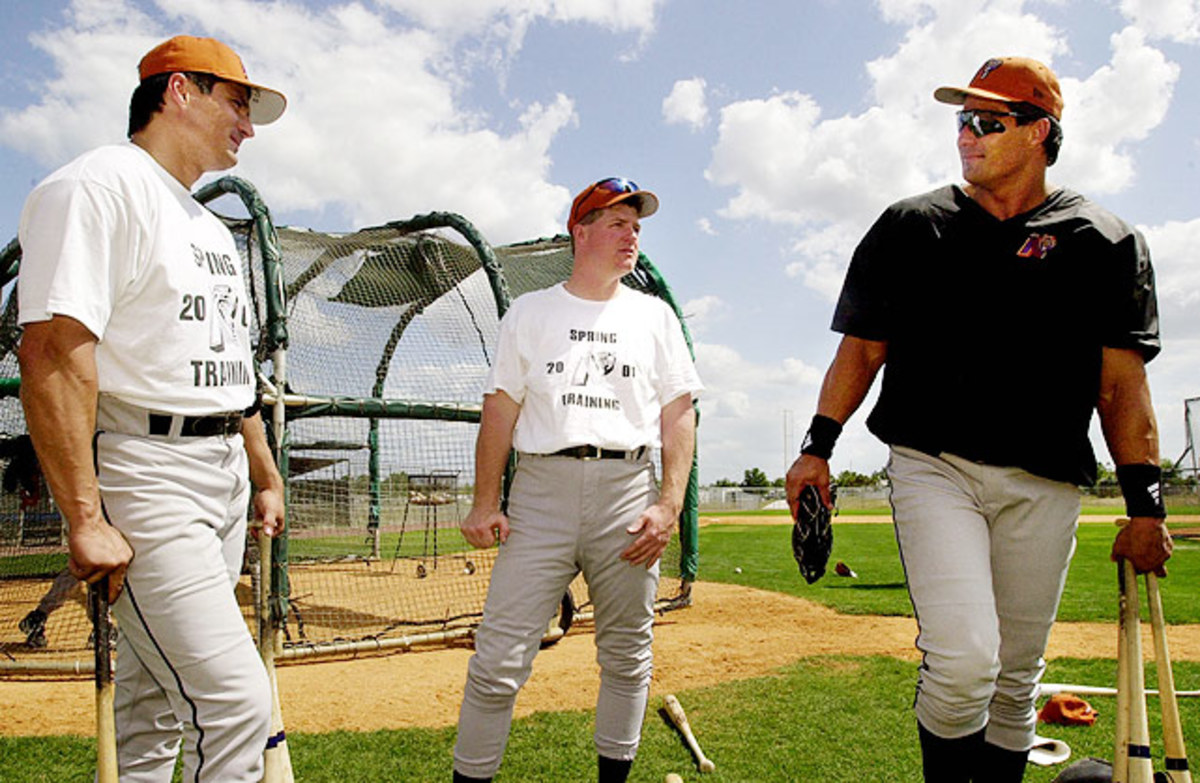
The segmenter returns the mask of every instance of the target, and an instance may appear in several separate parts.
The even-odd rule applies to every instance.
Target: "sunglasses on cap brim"
[[[576,206],[576,211],[587,203],[592,194],[599,190],[617,194],[638,192],[639,188],[637,184],[631,180],[620,177],[610,177],[596,183],[586,191],[583,197],[578,199]],[[579,215],[573,215],[572,219],[577,219]]]

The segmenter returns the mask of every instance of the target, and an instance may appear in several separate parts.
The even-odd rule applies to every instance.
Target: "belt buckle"
[[[601,459],[602,455],[602,449],[597,446],[587,445],[580,448],[584,451],[579,458],[584,461],[595,461]]]

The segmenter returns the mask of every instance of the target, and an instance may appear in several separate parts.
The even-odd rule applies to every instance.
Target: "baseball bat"
[[[111,632],[108,595],[110,579],[106,576],[89,587],[89,601],[93,624],[95,700],[97,735],[97,783],[118,783],[118,767],[115,730],[113,670],[110,644]]]
[[[1070,693],[1081,696],[1095,695],[1100,696],[1115,696],[1118,692],[1116,688],[1107,686],[1096,686],[1080,684],[1050,683],[1040,683],[1038,687],[1038,696],[1046,696],[1061,693]],[[1200,697],[1200,690],[1178,690],[1174,692],[1176,698],[1189,698]],[[1160,696],[1160,690],[1147,688],[1144,692],[1148,696]]]
[[[1153,632],[1162,717],[1165,772],[1170,783],[1192,783],[1184,740],[1166,634],[1166,630],[1157,576],[1152,572],[1145,575],[1150,618]]]
[[[682,706],[673,694],[669,694],[664,697],[664,707],[671,721],[681,733],[697,760],[699,770],[706,773],[715,770],[715,764],[706,757],[694,735]]]
[[[1144,686],[1144,668],[1140,627],[1140,603],[1138,595],[1137,576],[1132,563],[1126,559],[1122,559],[1119,564],[1126,599],[1124,603],[1125,627],[1126,678],[1128,685],[1128,702],[1127,783],[1153,783],[1153,770],[1149,744],[1149,733]]]
[[[262,610],[260,624],[260,654],[269,679],[271,694],[271,727],[264,753],[264,766],[263,783],[294,783],[294,776],[282,716],[277,680],[275,661],[276,633],[270,601],[272,562],[272,538],[260,528],[258,537],[260,554],[259,599]]]
[[[1130,696],[1129,692],[1130,684],[1127,643],[1128,639],[1127,612],[1128,596],[1125,584],[1125,578],[1122,564],[1118,563],[1117,569],[1118,585],[1118,625],[1116,703],[1112,783],[1127,783],[1128,775],[1128,747],[1130,731]]]

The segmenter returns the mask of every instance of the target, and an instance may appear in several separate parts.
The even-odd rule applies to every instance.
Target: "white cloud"
[[[768,97],[740,100],[721,107],[718,134],[706,175],[714,185],[734,189],[720,214],[729,219],[765,221],[794,227],[793,257],[786,272],[832,299],[856,242],[887,203],[960,178],[951,108],[932,100],[932,90],[943,84],[965,84],[987,55],[1017,52],[1051,63],[1070,49],[1063,33],[1025,10],[1019,0],[884,0],[879,8],[886,20],[909,26],[895,52],[866,63],[873,105],[858,113],[826,118],[816,97],[796,91],[782,91]],[[1111,61],[1083,79],[1063,78],[1065,143],[1059,163],[1051,171],[1052,178],[1090,195],[1117,192],[1131,185],[1135,171],[1130,144],[1146,137],[1164,118],[1180,72],[1133,27],[1113,35]],[[1129,96],[1121,112],[1112,112],[1111,95]]]
[[[689,331],[694,335],[702,334],[710,328],[714,322],[720,322],[730,310],[730,306],[719,297],[714,295],[707,295],[685,302],[681,308],[687,321]]]
[[[1150,248],[1155,271],[1159,305],[1164,323],[1164,332],[1168,335],[1200,337],[1200,321],[1195,317],[1200,304],[1200,264],[1196,264],[1196,248],[1200,246],[1200,217],[1186,222],[1171,222],[1158,226],[1141,228]]]
[[[532,22],[543,19],[559,23],[584,22],[615,31],[649,32],[653,30],[656,13],[663,0],[618,0],[614,2],[598,3],[591,0],[436,0],[380,0],[380,4],[400,12],[428,28],[452,35],[456,33],[476,34],[496,25],[526,29]]]
[[[857,222],[846,221],[830,224],[818,230],[811,230],[795,241],[793,250],[798,259],[788,264],[785,270],[789,276],[800,278],[806,286],[820,293],[829,301],[835,301],[840,291],[847,262],[863,231]]]
[[[1178,42],[1193,43],[1200,41],[1200,0],[1121,0],[1120,9],[1134,24],[1152,38],[1167,38]]]
[[[282,90],[290,99],[287,113],[244,146],[236,174],[252,181],[275,211],[310,211],[361,226],[440,209],[466,215],[497,244],[558,231],[572,194],[549,181],[550,148],[560,132],[578,122],[571,97],[554,93],[515,107],[511,131],[493,130],[500,125],[463,104],[460,65],[467,58],[439,28],[424,29],[396,22],[395,15],[355,3],[310,10],[295,4],[253,2],[249,0],[158,0],[158,14],[170,17],[170,30],[131,0],[74,0],[64,25],[39,33],[34,42],[54,60],[58,76],[42,88],[39,103],[0,113],[0,139],[51,168],[94,145],[123,139],[129,95],[136,84],[136,64],[144,52],[178,28],[222,38],[240,53],[253,80]],[[455,10],[470,18],[581,21],[620,30],[651,31],[656,0],[638,0],[601,6],[579,2],[531,2],[518,5],[496,3],[423,3],[423,23],[450,23],[436,14]]]
[[[718,236],[719,233],[713,225],[710,219],[706,217],[700,217],[696,222],[697,227],[701,233],[707,236]]]
[[[696,132],[708,125],[709,115],[705,93],[706,83],[703,78],[697,77],[692,79],[676,81],[670,93],[662,102],[663,117],[668,124],[684,124]]]
[[[813,408],[824,371],[791,357],[768,364],[760,364],[746,359],[735,349],[726,345],[696,341],[696,367],[706,387],[701,401],[702,478],[708,483],[722,477],[739,478],[748,467],[761,467],[772,479],[783,475],[786,468],[784,461],[784,411],[804,411],[805,418]],[[798,435],[789,435],[789,444],[798,448]],[[763,454],[778,455],[768,464],[763,464]],[[866,444],[868,448],[878,452],[877,445]]]
[[[395,10],[422,27],[433,31],[443,40],[455,41],[465,37],[478,37],[480,45],[472,54],[472,59],[481,59],[497,65],[498,61],[510,59],[521,49],[526,35],[534,24],[543,20],[558,23],[585,23],[615,32],[631,32],[639,34],[638,46],[632,51],[616,54],[617,59],[632,59],[653,33],[658,10],[665,0],[619,0],[601,3],[593,0],[435,0],[379,0],[380,4]]]
[[[811,96],[796,92],[785,92],[765,99],[745,100],[722,108],[718,139],[706,177],[716,185],[734,186],[739,190],[720,213],[731,219],[758,219],[799,226],[845,220],[861,223],[874,216],[894,195],[931,186],[931,181],[913,164],[912,151],[922,146],[924,136],[911,117],[895,116],[875,107],[858,116],[821,120],[819,107]]]
[[[1135,176],[1135,163],[1129,143],[1143,139],[1162,122],[1170,105],[1175,84],[1179,76],[1179,66],[1166,60],[1162,52],[1147,45],[1141,32],[1131,26],[1112,36],[1112,60],[1082,80],[1062,79],[1065,106],[1063,116],[1064,143],[1060,160],[1050,172],[1053,178],[1059,179],[1078,191],[1098,195],[1121,191],[1132,184]],[[1122,95],[1122,109],[1117,118],[1112,110],[1114,95]]]
[[[1196,249],[1200,244],[1200,217],[1187,221],[1173,221],[1158,226],[1140,227],[1149,245],[1155,270],[1162,337],[1162,352],[1146,367],[1160,431],[1162,459],[1176,460],[1182,453],[1186,444],[1182,405],[1184,399],[1200,396],[1200,381],[1195,370],[1200,364],[1200,322],[1195,315],[1200,307],[1200,265],[1195,264]]]

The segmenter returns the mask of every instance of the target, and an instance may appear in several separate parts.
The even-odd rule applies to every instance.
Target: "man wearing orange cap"
[[[182,736],[186,737],[183,774],[188,781],[256,781],[271,721],[269,682],[234,596],[245,542],[247,508],[251,500],[268,536],[283,525],[283,483],[273,461],[258,411],[246,289],[237,248],[224,225],[190,196],[190,188],[202,174],[235,166],[241,142],[254,135],[253,125],[274,121],[285,107],[283,95],[250,82],[236,53],[217,40],[179,36],[156,47],[143,58],[130,106],[129,143],[97,148],[59,169],[32,191],[21,216],[20,322],[25,326],[19,353],[26,424],[55,499],[69,526],[69,569],[77,578],[95,584],[106,578],[119,627],[115,703],[121,781],[170,781]]]
[[[481,549],[500,543],[464,692],[454,756],[454,781],[490,781],[501,763],[517,692],[527,678],[548,622],[573,578],[582,571],[595,610],[597,659],[602,671],[594,737],[601,783],[625,781],[637,750],[651,673],[651,639],[659,559],[672,534],[682,506],[694,445],[693,398],[702,390],[676,316],[664,302],[621,285],[620,280],[635,268],[639,255],[640,219],[657,211],[658,197],[625,179],[611,178],[592,184],[575,198],[567,224],[574,251],[573,270],[566,283],[519,297],[502,319],[496,356],[488,380],[476,450],[476,480],[473,507],[461,526],[465,539]],[[501,505],[501,481],[512,448],[519,454],[506,512]],[[656,488],[651,451],[661,447],[662,489]]]
[[[1112,551],[1144,571],[1161,571],[1172,550],[1160,494],[1157,436],[1144,365],[1160,348],[1153,273],[1146,244],[1136,229],[1074,192],[1047,185],[1046,172],[1060,149],[1062,100],[1057,78],[1045,65],[1022,57],[988,59],[966,88],[942,87],[934,95],[941,102],[960,105],[957,140],[965,186],[949,186],[896,203],[881,216],[855,250],[832,322],[843,339],[825,378],[812,425],[786,483],[793,513],[801,490],[814,485],[828,502],[829,458],[842,425],[862,402],[881,367],[884,371],[881,393],[866,424],[891,449],[888,467],[896,532],[919,631],[917,645],[923,654],[915,702],[926,782],[1021,781],[1035,731],[1034,699],[1046,645],[1074,547],[1080,485],[1095,482],[1097,463],[1087,434],[1096,409],[1133,521],[1117,537]]]

